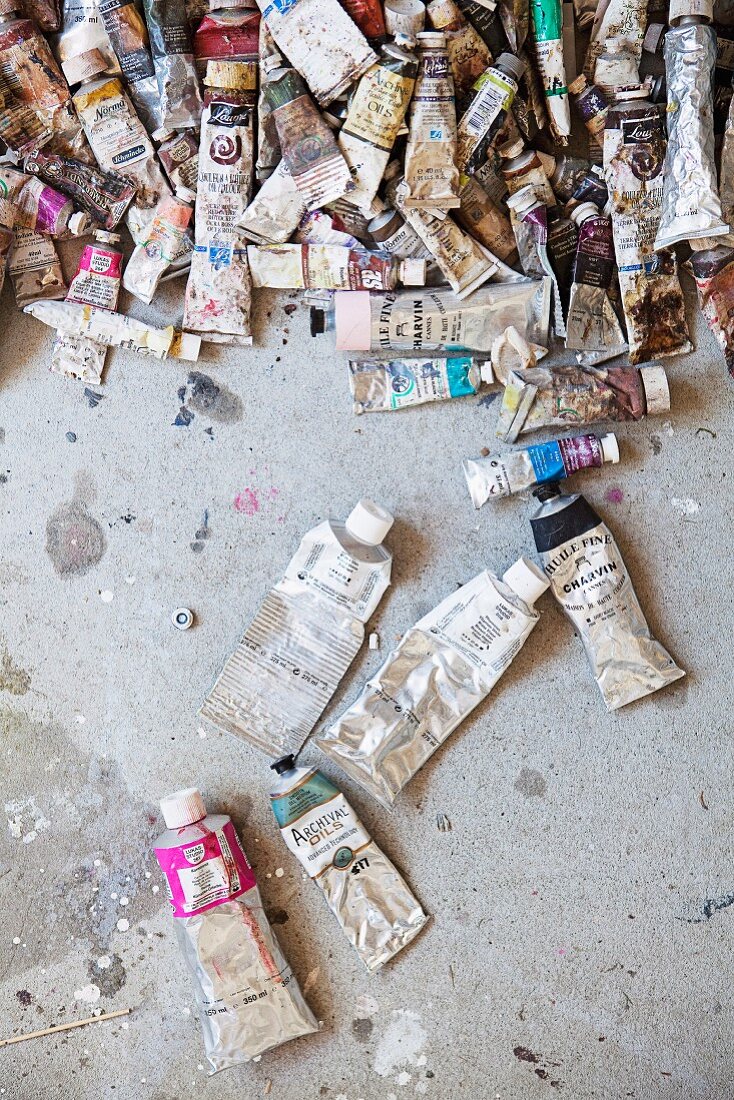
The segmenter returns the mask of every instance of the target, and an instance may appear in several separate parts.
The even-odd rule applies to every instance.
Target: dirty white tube
[[[386,30],[393,37],[400,32],[415,37],[424,30],[426,18],[426,9],[422,0],[385,0],[384,7]]]
[[[247,251],[253,286],[281,289],[386,290],[394,289],[403,270],[403,264],[425,265],[423,261],[404,261],[400,263],[387,253],[377,253],[355,248],[316,243],[308,244],[249,245]]]
[[[86,336],[102,344],[122,347],[142,355],[164,360],[169,357],[197,361],[201,340],[197,335],[175,330],[172,326],[162,330],[128,316],[95,307],[85,306],[70,302],[52,301],[37,301],[25,307],[25,311],[40,321],[65,333]]]
[[[459,207],[459,173],[456,162],[457,150],[457,130],[454,88],[448,60],[445,35],[435,32],[423,32],[418,37],[419,51],[419,68],[410,113],[410,131],[405,155],[406,205],[411,207],[432,208],[445,211]]]
[[[137,245],[127,265],[123,279],[123,286],[141,301],[150,304],[161,281],[180,252],[193,212],[194,194],[180,188],[176,196],[164,196],[158,204],[149,228],[146,241]]]
[[[66,301],[113,311],[117,309],[122,273],[123,254],[113,245],[120,241],[119,235],[98,230],[95,243],[86,245],[80,258],[77,272],[70,284]],[[53,346],[50,362],[50,370],[89,384],[100,384],[107,354],[107,346],[87,337],[59,331]]]
[[[409,406],[447,400],[477,394],[481,382],[479,366],[472,357],[453,357],[444,358],[418,358],[351,360],[349,364],[349,378],[355,414],[402,409]]]

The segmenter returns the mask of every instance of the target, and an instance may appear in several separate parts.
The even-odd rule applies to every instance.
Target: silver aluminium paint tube
[[[411,406],[477,394],[481,383],[480,368],[473,358],[453,356],[446,358],[408,358],[384,360],[351,360],[349,364],[349,378],[355,414],[393,410]]]
[[[615,435],[610,433],[602,437],[591,435],[574,436],[532,446],[522,450],[465,460],[463,468],[473,505],[478,509],[488,502],[530,489],[534,486],[565,478],[582,469],[601,466],[606,462],[617,463],[619,459],[618,443]]]
[[[328,778],[314,768],[296,767],[292,754],[271,765],[279,776],[270,795],[272,809],[285,843],[307,873],[318,885],[338,923],[369,972],[377,971],[417,937],[429,919],[397,868],[375,843],[344,796]]]
[[[159,107],[162,130],[167,131],[198,127],[203,107],[198,78],[194,60],[192,40],[184,0],[143,0],[145,14],[159,95]]]
[[[229,658],[199,713],[213,724],[251,743],[272,757],[298,751],[322,713],[364,641],[365,625],[390,584],[392,556],[382,545],[394,519],[383,507],[365,498],[357,504],[346,521],[324,521],[306,535],[281,580],[271,589],[233,654]]]
[[[523,270],[528,277],[535,278],[546,276],[551,277],[553,284],[553,305],[554,327],[556,336],[565,337],[566,331],[560,290],[557,278],[549,259],[547,246],[548,238],[548,216],[547,207],[537,199],[532,186],[526,186],[508,198],[507,204],[516,216],[513,220],[513,224],[520,260]]]
[[[161,107],[158,84],[145,22],[136,0],[99,0],[98,8],[135,108],[150,134],[154,133],[161,125]]]
[[[721,236],[731,229],[723,219],[717,184],[714,155],[713,104],[713,74],[716,61],[716,34],[713,28],[697,21],[688,23],[684,16],[684,22],[667,30],[664,46],[668,103],[667,115],[668,141],[663,175],[664,181],[661,216],[654,247],[659,250],[682,241]]]
[[[319,1031],[319,1026],[305,1000],[265,914],[256,880],[229,815],[208,814],[199,790],[189,787],[160,800],[166,829],[155,845],[155,855],[165,878],[177,940],[193,984],[207,1059],[213,1073],[254,1060],[287,1041]]]
[[[530,521],[538,553],[555,597],[583,643],[591,668],[608,710],[613,711],[662,688],[685,675],[664,647],[652,637],[613,534],[584,498],[578,494],[563,496],[556,485],[547,485],[535,491],[541,503]]]
[[[549,585],[535,564],[521,557],[500,579],[487,569],[445,599],[404,634],[398,645],[346,712],[316,740],[316,745],[386,807],[391,808],[399,792],[459,725],[489,693],[524,644],[539,617],[533,605]]]
[[[264,180],[257,193],[245,210],[238,223],[245,238],[257,244],[281,244],[289,241],[307,210],[303,195],[293,179],[285,160],[281,160],[274,172]]]

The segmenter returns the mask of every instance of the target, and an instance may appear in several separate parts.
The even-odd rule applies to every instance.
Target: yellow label
[[[357,137],[385,151],[391,150],[406,114],[415,83],[414,79],[397,74],[380,65],[375,65],[364,75],[357,88],[342,131]]]

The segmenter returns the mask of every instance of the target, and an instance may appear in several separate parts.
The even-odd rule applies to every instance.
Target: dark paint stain
[[[192,389],[188,401],[189,407],[195,412],[208,417],[213,420],[225,423],[237,421],[242,418],[242,402],[239,396],[222,385],[218,385],[212,378],[200,372],[194,371],[188,375],[188,386]]]
[[[479,407],[488,407],[499,397],[499,393],[495,391],[486,394],[480,397],[477,403]]]
[[[7,483],[9,479],[8,473],[6,473],[0,474],[0,484],[7,484]]]
[[[21,696],[27,693],[31,685],[31,676],[25,669],[15,664],[8,650],[5,647],[0,660],[0,691],[5,691],[13,695]]]
[[[283,307],[285,313],[289,316],[296,312],[297,308],[297,304],[288,304]]]
[[[289,914],[283,909],[278,909],[269,914],[270,923],[274,925],[283,925],[289,921]]]
[[[4,444],[5,442],[5,430],[4,428],[0,428],[0,445]]]
[[[361,1042],[367,1042],[372,1034],[374,1025],[372,1020],[368,1018],[359,1018],[352,1021],[352,1032],[357,1039]]]
[[[26,1007],[30,1006],[32,1000],[32,996],[28,990],[23,989],[16,991],[16,997],[20,1004]]]
[[[541,773],[534,769],[526,768],[522,768],[517,777],[514,783],[514,788],[526,798],[536,797],[541,798],[545,796],[547,789],[547,782]]]
[[[204,550],[206,540],[210,537],[211,531],[209,525],[209,515],[208,510],[205,510],[203,517],[202,525],[196,530],[194,538],[196,539],[190,545],[191,550],[195,553],[200,553]]]
[[[90,980],[98,986],[103,996],[114,997],[126,983],[126,973],[120,956],[116,954],[109,955],[110,966],[106,968],[99,967],[96,958],[89,961],[87,969]]]
[[[98,521],[91,516],[86,507],[81,501],[71,501],[60,506],[47,521],[46,530],[46,550],[56,571],[62,575],[82,575],[86,573],[101,560],[106,550],[106,542],[102,528]]]
[[[687,923],[699,923],[710,920],[713,915],[718,912],[734,905],[734,893],[730,893],[721,897],[712,899],[706,899],[703,904],[701,910],[701,916],[687,920]]]
[[[204,434],[206,434],[212,439],[214,439],[214,432],[212,427],[207,427],[209,428],[204,429]]]
[[[653,452],[653,454],[658,455],[662,452],[663,446],[661,438],[656,434],[652,434],[650,437],[650,442]]]
[[[68,431],[65,436],[66,440],[71,443],[75,443],[77,441],[77,437],[75,433],[71,431]]]
[[[96,408],[103,399],[104,401],[104,395],[89,388],[84,388],[84,395],[87,400],[89,408]]]
[[[540,1061],[540,1056],[529,1050],[529,1049],[522,1046],[517,1046],[513,1049],[513,1053],[518,1060],[525,1061],[531,1063],[536,1063]]]
[[[194,418],[194,416],[186,406],[182,405],[173,423],[173,426],[189,426]]]
[[[552,1079],[548,1067],[554,1068],[558,1067],[561,1063],[552,1061],[540,1054],[535,1053],[528,1048],[523,1046],[517,1046],[513,1048],[513,1053],[518,1060],[529,1063],[534,1066],[534,1074],[540,1079],[548,1083],[552,1088],[559,1089],[562,1087],[562,1082],[556,1079]]]

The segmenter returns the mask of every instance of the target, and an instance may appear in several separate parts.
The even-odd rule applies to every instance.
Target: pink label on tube
[[[157,848],[154,853],[167,879],[169,899],[175,917],[185,917],[208,910],[239,896],[256,885],[256,881],[232,823],[228,821],[221,830],[214,832],[202,829],[200,837],[176,847]],[[192,833],[189,826],[186,831]]]
[[[592,467],[601,467],[604,461],[600,441],[596,435],[590,434],[558,440],[558,444],[567,476],[581,469]]]

